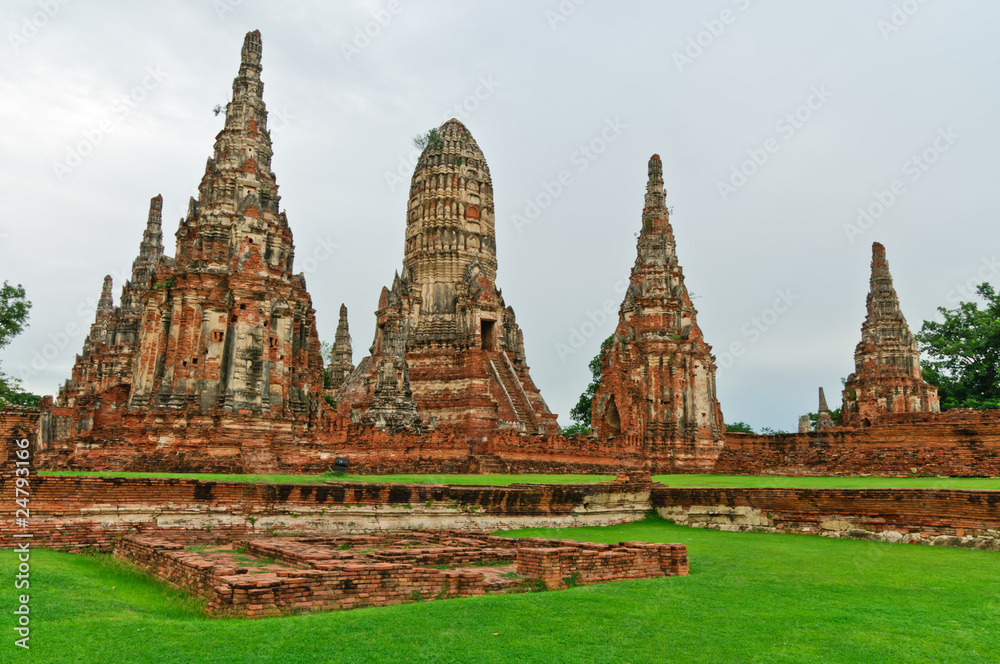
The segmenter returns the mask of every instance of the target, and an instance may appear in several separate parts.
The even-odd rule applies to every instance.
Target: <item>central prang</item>
[[[388,430],[453,427],[478,436],[503,427],[529,433],[556,433],[556,416],[550,412],[528,372],[521,333],[512,307],[507,306],[495,283],[497,268],[492,182],[484,156],[466,127],[454,118],[428,134],[410,185],[402,274],[396,274],[391,288],[383,288],[378,306],[376,332],[370,353],[337,391],[338,411],[376,427]]]

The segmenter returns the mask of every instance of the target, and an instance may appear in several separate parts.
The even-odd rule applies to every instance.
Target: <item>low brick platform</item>
[[[681,544],[626,542],[615,545],[535,538],[509,538],[451,530],[423,530],[365,535],[255,538],[214,546],[189,546],[151,537],[127,536],[116,542],[115,556],[147,570],[171,584],[208,599],[208,615],[256,617],[348,609],[509,592],[522,592],[625,580],[684,575],[688,573],[687,549]]]

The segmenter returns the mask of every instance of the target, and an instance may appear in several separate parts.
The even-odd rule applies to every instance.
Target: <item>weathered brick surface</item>
[[[620,310],[618,324],[609,346],[604,351],[601,366],[601,379],[592,403],[591,426],[601,439],[631,433],[644,441],[644,456],[656,467],[668,467],[684,472],[709,472],[722,447],[725,428],[719,403],[716,397],[715,360],[697,322],[697,313],[687,291],[666,204],[661,159],[654,154],[648,164],[648,180],[641,228],[637,242],[637,256]]]
[[[140,443],[163,419],[181,421],[190,416],[224,417],[245,414],[270,419],[269,433],[314,425],[333,412],[323,401],[322,363],[314,312],[303,274],[295,274],[292,232],[284,212],[279,209],[278,185],[271,167],[272,149],[263,94],[260,33],[246,34],[232,97],[198,190],[177,232],[177,257],[163,256],[161,221],[162,197],[152,199],[146,229],[130,278],[123,287],[120,306],[113,306],[111,278],[106,278],[95,319],[69,380],[61,390],[56,404],[43,407],[43,416],[51,420],[42,442],[68,440],[85,447]],[[264,445],[249,454],[257,467],[272,471],[273,455]]]
[[[892,530],[902,534],[921,533],[927,536],[949,535],[963,537],[978,536],[1000,538],[1000,491],[979,491],[932,489],[790,489],[768,488],[677,488],[658,485],[652,490],[651,501],[653,508],[683,508],[700,507],[749,508],[754,511],[700,510],[701,520],[688,518],[690,523],[705,525],[763,526],[781,531],[821,533],[825,531],[858,529],[873,532]],[[842,523],[850,525],[826,525]]]
[[[1000,476],[1000,411],[957,410],[940,413],[904,413],[883,415],[874,426],[859,428],[833,428],[818,432],[764,436],[744,434],[727,434],[726,443],[712,471],[723,474],[822,476],[842,474],[846,475],[905,476],[913,475]]]
[[[30,530],[37,545],[68,549],[91,547],[106,549],[124,534],[163,536],[188,544],[215,542],[262,532],[297,532],[376,529],[387,523],[461,523],[470,528],[489,527],[554,524],[591,518],[603,523],[640,519],[648,506],[648,486],[625,484],[582,484],[516,485],[503,487],[357,483],[293,484],[254,484],[235,482],[202,482],[196,480],[45,476],[35,476],[30,481],[31,511]],[[0,502],[0,543],[13,547],[12,533],[25,531],[15,527],[13,517],[17,505],[11,500]],[[0,476],[0,495],[13,495],[13,477],[6,473]]]
[[[867,297],[867,315],[862,327],[862,337],[855,350],[855,371],[848,376],[843,392],[841,423],[846,426],[867,426],[888,413],[936,412],[940,409],[937,389],[924,381],[921,370],[919,348],[902,313],[889,269],[884,246],[876,241],[872,248],[870,291]]]
[[[517,571],[529,578],[542,580],[549,589],[560,589],[572,585],[584,585],[632,579],[682,575],[688,572],[687,553],[684,545],[637,542],[629,542],[612,545],[582,546],[562,540],[557,546],[524,548],[517,548]]]
[[[540,581],[551,590],[574,585],[687,574],[687,554],[684,545],[630,542],[617,545],[582,543],[565,540],[517,539],[471,534],[459,531],[424,530],[404,533],[379,533],[373,536],[349,537],[252,539],[238,543],[240,551],[259,558],[274,559],[295,567],[269,565],[256,568],[259,573],[231,564],[232,559],[213,559],[166,540],[126,535],[115,545],[115,555],[148,570],[175,585],[209,599],[207,610],[209,614],[258,617],[305,612],[339,610],[525,590]],[[461,565],[504,561],[520,579],[506,579]],[[434,569],[423,565],[450,565],[452,569]],[[398,544],[412,548],[392,548]]]
[[[496,285],[497,261],[492,179],[484,155],[466,126],[452,118],[436,129],[421,154],[413,175],[407,208],[403,269],[394,277],[391,288],[382,288],[376,313],[376,333],[371,356],[364,358],[336,393],[338,411],[345,417],[350,415],[379,428],[395,429],[442,426],[460,429],[474,440],[499,428],[513,428],[531,433],[556,430],[556,416],[550,412],[531,378],[525,356],[523,337],[512,307],[508,306]]]

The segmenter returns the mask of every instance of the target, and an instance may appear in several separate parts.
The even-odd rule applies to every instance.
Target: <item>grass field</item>
[[[655,480],[675,487],[771,487],[794,488],[928,488],[1000,490],[1000,478],[924,477],[891,478],[883,477],[804,477],[678,474],[653,476]],[[336,476],[316,475],[257,475],[105,472],[63,471],[42,471],[42,475],[98,475],[114,477],[161,478],[184,478],[211,481],[233,481],[263,483],[299,483],[329,480],[367,482],[394,482],[499,486],[517,483],[550,483],[607,482],[614,479],[614,475],[355,475]]]
[[[608,542],[632,540],[683,542],[690,548],[691,576],[578,587],[564,591],[471,598],[253,621],[208,619],[200,615],[201,604],[126,567],[106,555],[84,556],[38,551],[31,558],[31,653],[13,647],[14,630],[4,627],[0,661],[151,664],[173,662],[247,663],[326,662],[504,662],[640,663],[651,662],[1000,662],[1000,558],[997,553],[788,535],[725,532],[684,528],[656,519],[602,528],[523,530],[516,534]],[[0,609],[5,624],[13,625],[14,584],[4,581]],[[0,552],[0,576],[12,580],[17,560],[10,550]]]

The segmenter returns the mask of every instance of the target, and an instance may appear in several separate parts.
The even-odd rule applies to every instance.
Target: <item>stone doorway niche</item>
[[[612,396],[605,410],[604,417],[605,421],[613,435],[619,435],[621,432],[621,424],[620,417],[614,396]]]
[[[488,351],[498,351],[498,346],[496,324],[496,320],[485,319],[481,319],[481,339],[482,349]]]

